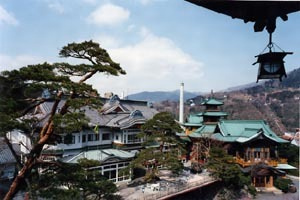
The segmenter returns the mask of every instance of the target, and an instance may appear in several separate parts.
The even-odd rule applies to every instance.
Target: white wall
[[[100,128],[98,133],[96,133],[92,130],[85,130],[81,132],[77,133],[74,133],[71,135],[75,136],[75,144],[65,144],[61,143],[57,145],[57,148],[62,149],[68,150],[69,149],[79,149],[88,146],[104,145],[108,144],[112,144],[112,142],[114,139],[114,135],[111,129],[105,128]],[[103,134],[107,134],[106,133],[110,134],[110,136],[109,140],[103,140]],[[99,137],[99,139],[94,141],[89,141],[89,134],[93,138]],[[83,142],[82,143],[84,135],[85,137],[85,142]]]
[[[28,154],[32,147],[30,138],[25,134],[18,130],[14,130],[12,131],[7,133],[6,135],[8,139],[9,139],[12,144],[16,144],[20,145],[20,149],[21,153]]]

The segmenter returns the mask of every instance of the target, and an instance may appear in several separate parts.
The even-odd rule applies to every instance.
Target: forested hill
[[[289,73],[287,78],[282,81],[281,85],[285,87],[299,88],[300,86],[300,68],[296,69]]]
[[[214,97],[224,101],[224,105],[221,109],[229,113],[228,119],[263,119],[267,121],[273,130],[278,134],[282,134],[285,132],[290,131],[294,132],[295,128],[299,127],[299,120],[300,78],[300,68],[289,73],[287,78],[284,78],[282,82],[275,80],[266,81],[248,88],[235,91],[225,92],[219,92],[214,94]],[[190,114],[188,113],[201,111],[204,109],[199,104],[203,99],[209,97],[210,95],[200,96],[191,99],[196,103],[196,106],[191,107],[189,102],[186,103],[185,110],[185,115]],[[163,102],[157,105],[158,110],[165,110],[173,112],[178,117],[178,106],[173,102]]]

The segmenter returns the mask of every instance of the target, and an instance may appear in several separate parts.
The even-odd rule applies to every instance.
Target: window
[[[99,141],[99,134],[96,134],[95,137],[95,141]]]
[[[86,135],[82,135],[82,142],[86,142]]]
[[[99,134],[88,134],[88,141],[99,141]]]
[[[141,138],[138,138],[136,134],[131,134],[133,135],[128,135],[128,143],[137,143],[141,142]]]
[[[103,133],[102,136],[102,140],[110,140],[110,133]]]
[[[116,135],[116,140],[119,140],[119,135]]]
[[[75,144],[75,136],[74,136],[71,134],[66,134],[68,135],[64,136],[64,144]]]
[[[94,141],[94,134],[88,134],[88,141]]]

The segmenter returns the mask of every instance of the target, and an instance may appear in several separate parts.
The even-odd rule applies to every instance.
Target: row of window
[[[96,134],[94,133],[92,134],[82,135],[82,139],[81,136],[78,136],[78,143],[80,143],[80,141],[83,143],[87,142],[98,141],[100,140],[100,134]],[[74,135],[67,135],[69,136],[65,136],[64,139],[63,143],[66,144],[74,144],[76,143]],[[128,139],[127,137],[128,143],[140,142],[142,141],[140,137],[139,139],[136,134],[131,134],[133,135],[128,135]],[[112,140],[111,139],[111,133],[102,133],[101,135],[102,141]],[[119,140],[119,135],[116,135],[115,138],[117,140]]]
[[[100,137],[99,134],[88,134],[87,137],[87,141],[99,141]],[[108,133],[103,133],[102,136],[102,140],[109,140],[111,139],[110,136],[112,134]],[[82,135],[82,142],[86,142],[86,135]]]
[[[99,141],[100,137],[100,135],[98,134],[90,134],[86,135],[82,135],[82,140],[81,142],[83,143],[87,141]],[[76,140],[75,142],[75,137],[73,134],[70,139],[69,137],[71,136],[65,136],[64,139],[64,144],[75,144]],[[103,133],[102,135],[102,139],[103,141],[108,140],[112,139],[111,138],[110,135],[112,134],[108,133]],[[78,141],[80,141],[80,136],[78,136]]]

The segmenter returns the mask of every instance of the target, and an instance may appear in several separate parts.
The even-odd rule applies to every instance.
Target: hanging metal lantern
[[[272,41],[272,31],[268,30],[269,34],[269,42],[267,46],[264,50],[269,47],[269,51],[268,53],[264,53],[256,56],[254,57],[257,57],[257,61],[252,65],[259,63],[259,66],[257,78],[257,82],[261,79],[279,79],[281,82],[283,76],[287,77],[284,65],[284,57],[288,54],[293,54],[293,52],[285,52],[279,47],[274,43]],[[276,52],[272,51],[273,48],[273,51],[276,45],[283,52]]]
[[[283,76],[287,77],[284,65],[284,60],[283,62],[284,57],[288,54],[292,54],[292,52],[270,52],[262,54],[255,56],[256,58],[257,56],[257,61],[252,65],[259,63],[259,67],[258,71],[257,82],[261,79],[279,79],[281,82]]]

